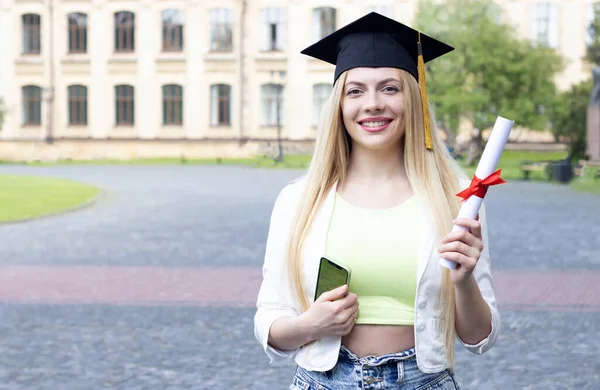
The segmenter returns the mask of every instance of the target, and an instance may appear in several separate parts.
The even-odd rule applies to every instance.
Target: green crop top
[[[356,324],[413,325],[418,259],[418,221],[419,215],[415,195],[395,207],[384,209],[367,209],[353,206],[336,193],[334,208],[327,236],[325,256],[333,260],[337,260],[351,269],[351,278],[348,290],[358,295],[359,313]]]

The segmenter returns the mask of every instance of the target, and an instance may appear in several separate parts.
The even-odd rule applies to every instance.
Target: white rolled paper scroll
[[[486,178],[495,172],[498,162],[503,151],[514,123],[515,122],[498,116],[477,167],[475,174],[477,178],[482,179]],[[483,198],[473,195],[463,202],[459,212],[458,218],[465,218],[476,219],[483,201]],[[456,262],[442,258],[440,258],[440,265],[450,269],[456,269]],[[452,232],[469,229],[457,225],[454,225]]]

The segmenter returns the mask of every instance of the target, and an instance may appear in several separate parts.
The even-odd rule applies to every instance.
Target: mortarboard
[[[356,67],[390,67],[405,70],[416,78],[420,87],[424,117],[426,145],[427,149],[432,149],[432,143],[429,117],[424,64],[453,50],[454,48],[396,21],[375,12],[371,12],[327,36],[305,49],[301,53],[335,65],[334,83],[343,72]]]

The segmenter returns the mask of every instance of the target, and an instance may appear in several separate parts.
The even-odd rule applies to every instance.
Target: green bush
[[[593,86],[592,81],[588,80],[574,85],[568,90],[557,95],[550,109],[551,130],[554,136],[557,141],[563,140],[569,143],[569,157],[575,161],[585,158],[586,142],[586,138],[587,108],[591,91]]]

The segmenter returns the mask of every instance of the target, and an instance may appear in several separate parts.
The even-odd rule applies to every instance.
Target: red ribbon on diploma
[[[502,184],[507,182],[500,177],[501,169],[499,169],[484,179],[479,179],[475,174],[470,185],[470,186],[456,195],[460,197],[465,201],[471,196],[474,195],[479,197],[484,198],[487,192],[489,186]]]

